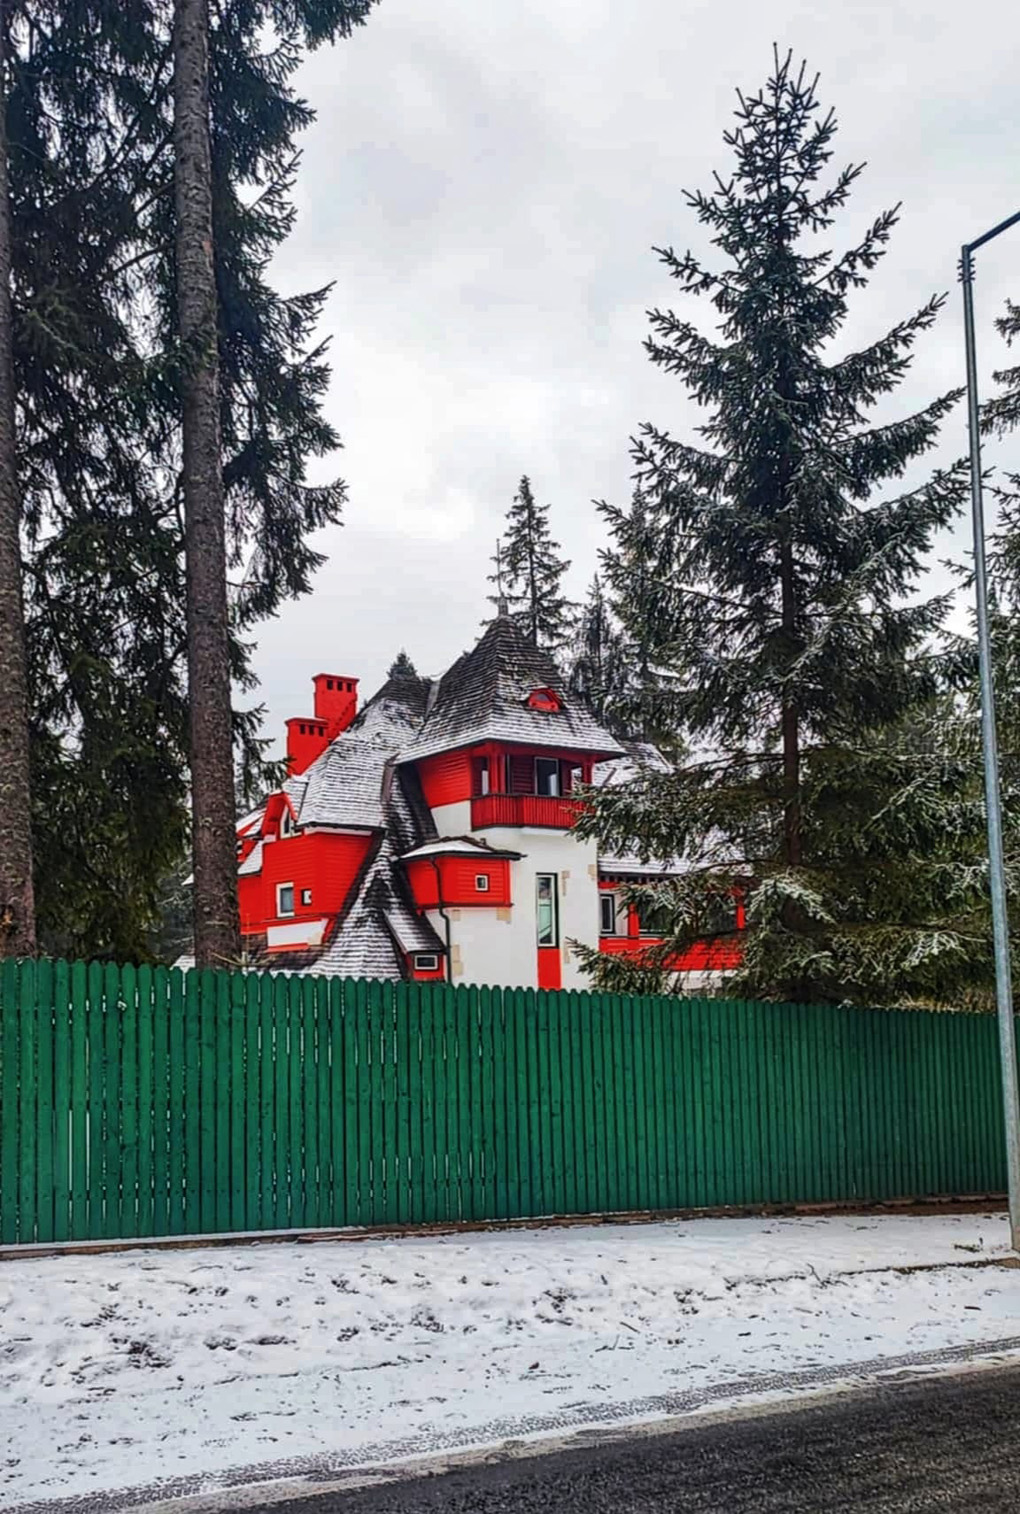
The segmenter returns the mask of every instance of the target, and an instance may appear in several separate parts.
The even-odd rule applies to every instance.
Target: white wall
[[[597,851],[594,841],[580,841],[570,832],[533,828],[498,828],[476,833],[491,846],[524,853],[521,861],[510,863],[512,905],[508,911],[494,907],[450,909],[453,983],[537,987],[536,874],[552,873],[558,877],[561,951],[563,955],[562,987],[583,989],[590,985],[566,943],[575,939],[595,948],[598,943]],[[470,836],[470,802],[437,808],[432,813],[441,836]],[[445,938],[443,921],[435,912],[429,915],[440,936]]]

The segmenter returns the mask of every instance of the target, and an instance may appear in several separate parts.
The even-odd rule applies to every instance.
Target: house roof
[[[434,681],[414,674],[399,674],[390,677],[363,707],[349,729],[350,734],[360,740],[379,745],[385,745],[394,751],[414,738],[425,716]]]
[[[520,860],[522,854],[512,850],[494,848],[483,841],[467,837],[445,838],[429,842],[403,854],[401,860],[405,862],[443,856],[455,856],[488,859]]]
[[[667,773],[672,771],[672,765],[652,743],[640,741],[625,740],[620,743],[622,755],[593,765],[592,783],[597,787],[616,786],[632,781],[642,774],[650,772]]]
[[[251,851],[240,866],[238,870],[239,876],[258,874],[261,870],[263,858],[264,841],[261,837],[255,844]]]
[[[296,806],[298,824],[303,827],[313,825],[362,829],[381,829],[385,823],[382,795],[384,775],[389,757],[388,749],[345,733],[335,739],[303,776],[306,780],[303,792]]]
[[[564,680],[551,655],[535,645],[513,618],[501,612],[491,623],[475,647],[456,661],[434,688],[420,731],[401,749],[398,761],[406,762],[488,740],[601,754],[606,757],[623,753],[620,745],[579,702],[566,695]],[[556,711],[546,711],[529,707],[529,696],[538,689],[553,689],[561,706]]]
[[[428,920],[423,916],[403,909],[384,906],[381,911],[383,921],[402,954],[409,955],[420,952],[443,954],[444,948],[442,942]]]

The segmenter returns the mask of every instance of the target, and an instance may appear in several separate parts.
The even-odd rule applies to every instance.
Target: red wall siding
[[[699,942],[670,962],[669,967],[675,971],[731,970],[738,966],[741,959],[740,942],[728,937],[726,940]],[[599,944],[600,951],[607,954],[635,955],[659,944],[655,937],[601,936]]]
[[[509,759],[508,765],[509,771],[509,791],[513,794],[533,794],[535,790],[535,758],[530,754],[513,753]]]
[[[468,750],[439,754],[417,764],[426,803],[432,808],[468,800],[472,791],[472,752]]]
[[[372,835],[333,835],[326,833],[301,834],[264,845],[262,873],[259,877],[238,879],[242,910],[242,928],[249,933],[265,929],[266,923],[276,922],[276,889],[278,884],[293,882],[295,889],[295,914],[284,918],[296,920],[336,915],[342,908],[372,845]],[[308,906],[300,903],[303,889],[311,889],[312,901]]]
[[[556,947],[537,948],[537,964],[538,988],[546,990],[558,990],[562,988],[562,958],[560,949]]]
[[[509,861],[448,857],[439,857],[438,862],[442,891],[442,904],[454,907],[502,907],[511,904],[510,872]],[[408,863],[407,872],[416,904],[421,908],[436,908],[439,902],[436,873],[432,862],[423,860]],[[490,879],[489,892],[478,892],[474,879],[483,873]]]
[[[247,875],[238,878],[238,889],[241,930],[243,934],[258,933],[264,929],[264,914],[262,906],[262,895],[263,885],[261,875]]]

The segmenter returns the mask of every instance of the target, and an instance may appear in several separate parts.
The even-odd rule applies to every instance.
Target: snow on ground
[[[620,1404],[774,1373],[861,1362],[1020,1336],[1020,1270],[955,1265],[1007,1253],[1009,1237],[1003,1216],[730,1219],[405,1238],[61,1257],[0,1263],[0,1508],[331,1453],[350,1456],[387,1443],[436,1447],[540,1430],[550,1420],[592,1419]],[[892,1269],[935,1263],[939,1270],[904,1273]]]

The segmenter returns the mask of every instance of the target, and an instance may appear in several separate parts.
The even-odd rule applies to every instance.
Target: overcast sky
[[[315,54],[299,80],[319,119],[304,139],[297,229],[277,266],[277,282],[290,291],[336,281],[325,319],[335,372],[327,409],[346,442],[337,466],[351,489],[345,525],[321,536],[328,559],[309,596],[260,629],[256,666],[274,735],[286,717],[310,710],[312,675],[323,670],[360,677],[367,697],[401,647],[426,674],[440,671],[474,640],[486,611],[488,560],[521,473],[528,472],[571,562],[570,589],[581,598],[604,540],[592,499],[630,497],[629,438],[644,419],[689,437],[696,419],[678,381],[654,370],[642,349],[649,306],[672,304],[675,292],[651,246],[705,247],[704,235],[682,196],[731,166],[721,135],[731,124],[736,90],[755,91],[768,77],[773,42],[804,57],[840,121],[836,159],[866,160],[869,166],[833,240],[845,246],[886,206],[903,201],[902,222],[868,290],[856,298],[845,345],[864,345],[936,291],[951,292],[945,315],[920,345],[913,373],[892,409],[904,411],[963,381],[958,246],[1020,207],[1017,70],[1020,21],[1007,0],[814,0],[804,4],[649,0],[382,0],[367,26],[342,46]],[[977,300],[982,374],[1007,360],[992,324],[1008,294],[1020,299],[1020,228],[980,255]],[[945,458],[966,450],[962,404],[946,430]]]

